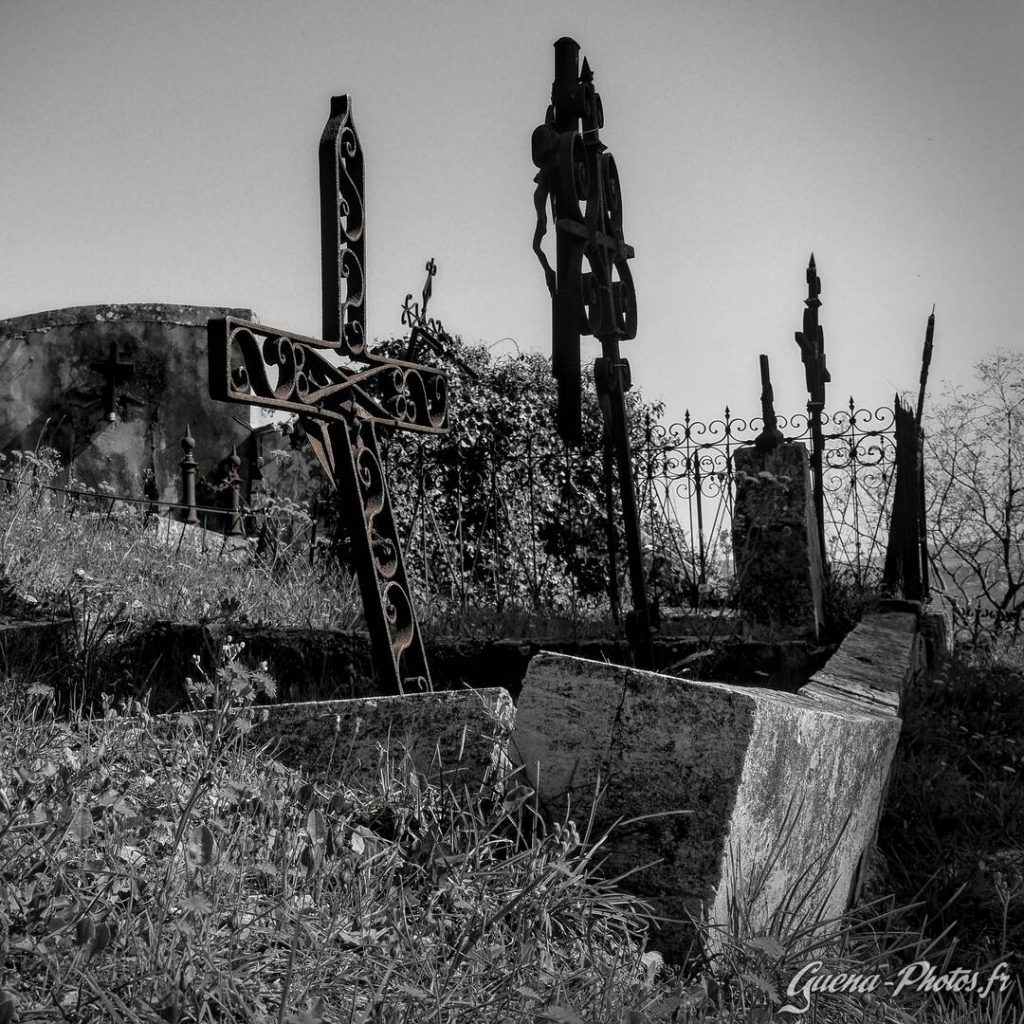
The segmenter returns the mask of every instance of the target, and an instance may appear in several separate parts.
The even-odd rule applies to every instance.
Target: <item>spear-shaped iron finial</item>
[[[919,381],[919,392],[915,420],[918,427],[921,425],[927,380],[933,351],[933,342],[935,322],[935,307],[933,303],[933,309],[927,320],[926,335],[922,357],[922,363]]]
[[[826,366],[822,329],[819,323],[818,311],[821,305],[820,295],[821,281],[817,274],[814,254],[811,253],[806,273],[808,290],[803,317],[803,331],[795,333],[795,338],[801,350],[802,360],[804,364],[807,388],[811,402],[824,405],[824,385],[832,380]]]
[[[423,317],[426,318],[428,302],[432,294],[432,279],[436,275],[437,271],[435,260],[432,256],[425,266],[427,276],[421,293],[422,299],[422,307],[421,312]]]

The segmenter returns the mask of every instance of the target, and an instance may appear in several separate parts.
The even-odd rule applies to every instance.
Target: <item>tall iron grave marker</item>
[[[824,494],[823,465],[824,442],[822,428],[822,417],[825,404],[825,384],[831,381],[825,358],[823,331],[819,321],[821,282],[818,276],[814,256],[811,252],[806,274],[808,293],[803,314],[803,330],[795,333],[795,340],[800,348],[809,399],[807,406],[812,445],[810,462],[813,479],[813,496],[823,570],[828,571],[825,543],[824,522]]]
[[[555,70],[550,103],[544,122],[532,134],[532,158],[538,169],[534,199],[537,217],[533,248],[543,268],[552,303],[552,364],[558,387],[558,429],[566,443],[578,443],[581,437],[582,403],[580,335],[591,334],[601,342],[602,354],[594,363],[595,385],[604,416],[604,428],[614,447],[625,532],[633,608],[627,619],[627,630],[637,667],[652,667],[651,616],[647,600],[625,394],[631,385],[629,363],[621,357],[619,342],[635,338],[637,327],[635,294],[628,262],[635,252],[624,240],[620,184],[614,159],[598,135],[604,124],[603,109],[587,59],[579,67],[579,44],[565,36],[555,43]],[[549,200],[555,227],[557,265],[553,271],[540,245],[547,228],[546,208]],[[590,270],[583,271],[584,258]]]
[[[375,663],[383,681],[397,692],[430,688],[430,678],[375,432],[379,426],[434,435],[448,430],[447,383],[440,370],[418,363],[381,357],[367,348],[365,322],[364,164],[348,95],[332,98],[329,118],[319,144],[322,267],[323,339],[317,339],[229,317],[208,322],[211,396],[223,400],[297,413],[312,449],[336,491],[342,520],[350,536]],[[357,365],[348,367],[326,357],[342,357]],[[418,338],[429,325],[416,323]]]

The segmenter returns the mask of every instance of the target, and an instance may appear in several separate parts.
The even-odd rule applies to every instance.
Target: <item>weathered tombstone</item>
[[[625,532],[633,608],[626,621],[634,662],[640,667],[652,667],[651,614],[648,604],[625,396],[631,385],[629,363],[620,356],[619,342],[635,338],[637,326],[635,293],[627,261],[635,254],[623,236],[621,192],[615,162],[598,135],[604,124],[603,109],[587,59],[579,67],[579,44],[565,36],[555,43],[555,71],[550,104],[544,122],[532,134],[532,157],[537,168],[535,202],[537,221],[533,247],[543,268],[552,303],[552,368],[558,384],[558,428],[566,443],[577,443],[581,435],[580,334],[591,334],[601,342],[602,356],[594,362],[594,378],[607,436],[614,448]],[[556,270],[552,270],[540,245],[547,226],[545,209],[549,199],[556,232]],[[585,258],[590,272],[582,272]]]
[[[377,426],[434,434],[448,430],[446,380],[437,369],[407,361],[383,358],[367,349],[365,323],[364,167],[348,95],[332,98],[330,115],[319,145],[322,264],[323,339],[316,339],[230,317],[209,320],[209,388],[213,398],[298,414],[310,445],[337,492],[341,514],[351,541],[375,662],[383,684],[397,693],[430,688],[430,678],[376,438]],[[327,355],[342,357],[363,366],[344,366],[328,360]]]
[[[739,605],[746,628],[758,638],[780,640],[818,637],[824,624],[822,563],[807,449],[800,443],[786,443],[777,426],[767,356],[761,356],[763,430],[752,447],[738,448],[734,455],[736,489],[732,532]]]
[[[244,445],[249,428],[235,422],[220,404],[205,396],[207,321],[212,317],[229,315],[255,319],[251,310],[149,303],[95,305],[54,310],[0,320],[0,450],[52,447],[57,451],[73,483],[95,489],[106,483],[114,493],[153,501],[178,502],[181,496],[180,443],[190,424],[199,474],[209,478],[235,444]]]

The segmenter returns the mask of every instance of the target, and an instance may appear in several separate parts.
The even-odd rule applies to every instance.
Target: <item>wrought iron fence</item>
[[[540,610],[548,606],[576,609],[583,603],[615,611],[625,569],[611,496],[604,483],[608,453],[599,448],[567,448],[555,438],[539,433],[516,449],[495,439],[469,452],[441,445],[393,446],[387,452],[387,470],[413,576],[426,594],[466,602],[485,601]],[[702,422],[686,414],[681,422],[665,425],[648,420],[634,425],[633,445],[642,531],[653,597],[664,605],[689,605],[728,600],[733,571],[730,536],[734,491],[733,452],[751,444],[764,425],[760,417],[735,417],[727,407],[722,417]],[[824,415],[823,482],[827,555],[834,572],[847,573],[858,586],[876,582],[882,571],[894,462],[893,412],[890,408],[860,409],[851,398],[847,406]],[[788,441],[809,442],[808,416],[779,417],[779,426]]]
[[[613,496],[606,484],[606,465],[612,455],[601,448],[568,447],[551,432],[538,431],[516,448],[495,432],[474,446],[460,448],[435,441],[387,445],[383,453],[411,580],[426,600],[468,608],[479,605],[584,616],[616,611],[626,573]],[[726,602],[733,573],[730,533],[735,484],[732,457],[737,448],[751,445],[764,425],[760,417],[738,418],[727,407],[720,418],[661,424],[649,419],[633,424],[633,445],[641,524],[652,597],[663,606]],[[840,570],[861,586],[877,582],[882,572],[895,457],[893,409],[859,409],[851,399],[846,407],[824,415],[824,496],[827,554],[834,573]],[[78,503],[110,516],[116,505],[136,509],[141,519],[192,519],[226,533],[246,533],[261,545],[268,531],[279,533],[290,512],[274,500],[237,498],[218,507],[156,500],[43,485],[38,479],[33,485],[61,497],[71,512]],[[315,512],[290,525],[288,549],[312,548],[332,536]],[[777,418],[787,441],[809,442],[810,431],[806,414]],[[16,481],[0,479],[9,490]]]

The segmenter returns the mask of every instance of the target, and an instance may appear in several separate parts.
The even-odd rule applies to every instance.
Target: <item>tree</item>
[[[999,351],[975,364],[977,387],[973,390],[952,386],[927,425],[926,450],[929,496],[927,515],[933,567],[937,570],[932,586],[949,600],[959,628],[976,641],[1011,634],[1015,640],[1020,635],[1024,605],[1024,354]]]
[[[536,352],[493,356],[486,348],[447,338],[447,350],[436,357],[449,381],[451,429],[448,435],[421,443],[405,434],[388,439],[389,478],[397,515],[410,531],[406,547],[410,577],[426,585],[435,600],[439,591],[461,600],[484,601],[500,608],[505,604],[566,609],[578,602],[603,604],[614,592],[609,575],[609,539],[624,553],[619,512],[608,513],[602,455],[603,423],[592,381],[583,394],[583,439],[579,449],[567,450],[553,430],[557,391],[548,358]],[[635,444],[641,439],[646,412],[658,418],[661,406],[644,404],[637,391],[628,393]],[[391,355],[402,356],[405,342],[393,339],[382,346]],[[626,569],[620,554],[615,583],[620,585]]]

